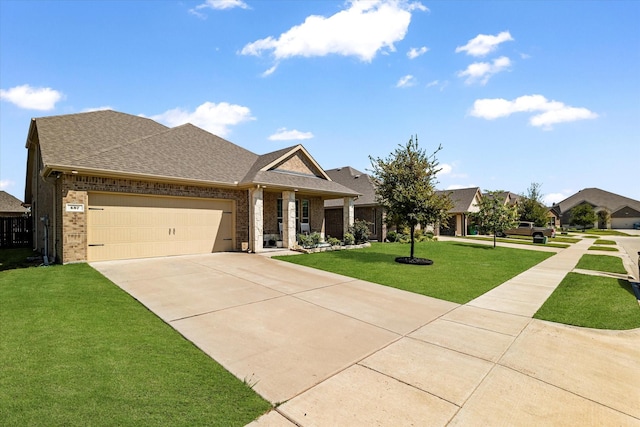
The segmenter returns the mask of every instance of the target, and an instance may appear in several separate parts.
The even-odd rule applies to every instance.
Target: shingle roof
[[[24,213],[28,210],[22,206],[22,202],[18,199],[12,195],[4,191],[0,191],[0,212],[11,213]]]
[[[476,195],[480,191],[479,187],[473,187],[469,188],[437,191],[438,194],[449,194],[451,199],[454,204],[453,208],[448,211],[451,213],[463,213],[470,212],[472,204]]]
[[[584,202],[588,202],[593,204],[597,207],[603,207],[611,212],[615,212],[624,206],[628,206],[636,210],[640,211],[640,201],[622,196],[603,190],[596,188],[587,188],[580,191],[553,206],[555,210],[559,210],[559,213],[564,213],[570,210],[574,207]]]
[[[297,153],[301,151],[310,158],[302,146],[289,147],[260,156],[191,124],[170,128],[146,118],[108,110],[33,119],[32,129],[36,130],[45,167],[52,169],[73,169],[122,175],[132,175],[237,186],[257,183],[322,193],[330,193],[338,196],[357,195],[354,191],[329,180],[315,177],[272,171],[261,170],[293,150]],[[31,144],[32,135],[26,144]]]
[[[377,205],[375,186],[374,182],[368,174],[361,172],[349,166],[324,171],[335,182],[347,187],[360,194],[359,198],[353,203],[357,206]],[[325,207],[336,207],[343,206],[342,200],[325,200]]]
[[[122,145],[127,142],[164,131],[167,127],[149,119],[109,110],[66,115],[43,117],[34,119],[41,144],[41,151],[43,163],[47,165],[73,165],[76,159]]]

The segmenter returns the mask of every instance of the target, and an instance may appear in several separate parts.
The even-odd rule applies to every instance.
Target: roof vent
[[[360,176],[361,175],[356,175],[355,174],[354,179],[358,179]]]

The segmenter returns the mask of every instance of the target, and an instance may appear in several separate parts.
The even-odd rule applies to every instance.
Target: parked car
[[[501,232],[495,233],[499,236],[514,235],[519,235],[537,237],[555,237],[556,233],[554,228],[548,227],[536,227],[533,222],[523,221],[519,223],[518,227],[512,229],[508,229]]]
[[[640,230],[640,222],[637,222],[633,224],[633,229]]]

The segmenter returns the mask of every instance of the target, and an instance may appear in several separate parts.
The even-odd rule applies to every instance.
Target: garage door
[[[176,198],[96,193],[90,193],[87,222],[88,261],[96,261],[207,253],[234,250],[235,246],[234,202],[227,200]]]

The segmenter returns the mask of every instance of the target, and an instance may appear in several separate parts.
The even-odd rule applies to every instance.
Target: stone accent
[[[64,263],[86,261],[87,257],[87,224],[88,192],[109,192],[129,194],[187,197],[198,198],[230,199],[235,201],[236,211],[236,250],[241,250],[243,242],[249,242],[249,204],[246,190],[239,190],[160,182],[76,175],[63,175],[60,179],[60,202],[57,207],[56,212],[60,219],[59,234],[62,241],[62,247],[58,254],[58,258]],[[67,212],[65,207],[67,203],[81,203],[85,205],[85,213]]]
[[[264,211],[264,190],[261,188],[257,188],[250,191],[251,197],[251,217],[250,215],[251,222],[250,229],[251,233],[250,250],[254,252],[261,252],[263,249],[264,223],[263,225]]]
[[[282,205],[283,225],[282,223],[283,244],[285,248],[291,248],[295,246],[297,238],[296,237],[296,227],[295,204],[295,192],[291,191],[282,191],[282,198],[283,200]]]
[[[354,199],[351,197],[344,197],[343,216],[343,235],[349,231],[349,227],[353,226],[354,222]]]

